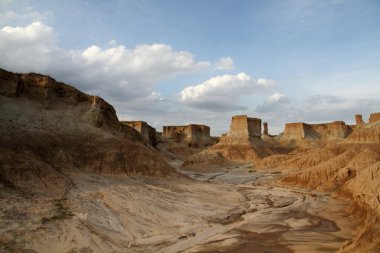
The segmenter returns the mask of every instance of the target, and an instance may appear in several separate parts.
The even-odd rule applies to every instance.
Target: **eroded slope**
[[[113,107],[99,97],[87,95],[68,85],[60,83],[49,77],[37,74],[14,74],[0,69],[0,119],[2,123],[0,127],[0,180],[4,185],[28,189],[34,191],[61,195],[70,184],[70,180],[64,175],[64,171],[87,171],[102,174],[115,174],[164,176],[174,172],[157,151],[144,145],[141,141],[141,136],[136,130],[120,123]]]

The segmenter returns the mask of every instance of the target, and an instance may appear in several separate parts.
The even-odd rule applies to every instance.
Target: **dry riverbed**
[[[342,242],[351,238],[355,224],[351,223],[344,211],[347,203],[331,198],[329,194],[302,189],[291,189],[277,185],[273,182],[283,175],[277,170],[253,171],[250,164],[240,164],[208,172],[180,171],[189,177],[149,178],[145,177],[135,178],[104,176],[75,173],[67,174],[72,180],[72,184],[64,196],[55,199],[25,193],[16,189],[0,189],[0,252],[11,252],[17,250],[28,252],[208,252],[278,252],[334,252],[339,249]]]

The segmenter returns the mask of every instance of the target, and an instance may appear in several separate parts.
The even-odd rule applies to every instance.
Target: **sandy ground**
[[[67,174],[73,182],[62,197],[54,199],[25,193],[18,190],[0,189],[0,252],[12,252],[16,250],[24,252],[183,252],[335,252],[344,241],[350,239],[355,226],[344,213],[345,203],[332,198],[326,193],[320,193],[308,190],[286,188],[275,184],[274,180],[284,176],[277,170],[254,171],[250,164],[240,164],[209,172],[180,171],[190,177],[148,178],[127,178],[76,173]]]

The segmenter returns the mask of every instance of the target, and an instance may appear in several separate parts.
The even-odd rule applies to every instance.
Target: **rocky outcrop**
[[[343,141],[346,143],[367,143],[380,144],[380,123],[378,126],[375,122],[375,124],[367,124],[362,126],[358,128],[355,128],[351,135],[346,139]]]
[[[43,124],[44,129],[64,131],[72,131],[77,127],[87,125],[91,125],[101,129],[124,135],[126,137],[131,140],[141,140],[141,136],[132,128],[122,125],[118,119],[114,108],[100,97],[85,94],[71,86],[56,81],[51,77],[33,73],[27,74],[15,74],[0,69],[0,79],[1,83],[0,94],[2,97],[2,117],[12,117],[12,109],[16,109],[16,103],[21,106],[25,106],[28,104],[39,106],[42,112],[66,111],[62,118],[56,116],[51,123],[47,118]],[[30,119],[29,124],[34,124],[33,127],[42,127],[42,123],[40,119],[46,115],[42,115],[38,118]],[[75,121],[67,122],[65,116],[71,116],[76,119]],[[29,112],[26,108],[25,115]],[[70,112],[73,108],[78,109]]]
[[[248,117],[247,115],[237,115],[232,117],[230,127],[230,131],[226,134],[221,136],[220,141],[215,145],[210,148],[210,150],[215,151],[223,157],[228,160],[235,161],[242,161],[246,160],[253,161],[257,161],[266,156],[273,153],[265,144],[261,138],[261,119]]]
[[[376,113],[374,113],[370,114],[369,121],[369,123],[374,123],[380,121],[380,112]]]
[[[255,118],[247,117],[247,115],[237,115],[232,117],[230,126],[230,130],[227,134],[222,136],[220,140],[220,144],[246,144],[250,145],[251,143],[256,141],[260,139],[261,135],[261,119]]]
[[[263,124],[263,133],[264,135],[268,135],[268,124],[269,123],[265,122]]]
[[[323,124],[309,124],[301,122],[297,123],[287,123],[285,126],[285,131],[281,138],[288,139],[294,139],[296,140],[308,138],[309,139],[325,139],[330,138],[337,139],[335,138],[341,139],[345,138],[351,133],[352,129],[349,125],[347,125],[342,121],[335,121],[335,122]]]
[[[162,135],[163,137],[172,139],[178,143],[184,143],[191,147],[204,147],[210,145],[212,141],[210,134],[210,127],[203,125],[193,124],[185,126],[164,126]]]
[[[285,126],[285,130],[282,136],[283,138],[294,139],[303,139],[307,136],[305,135],[306,129],[306,124],[301,122],[299,123],[287,123]]]
[[[158,144],[156,129],[150,126],[150,125],[143,121],[121,121],[121,123],[131,127],[138,131],[141,134],[143,142],[150,145],[155,146]]]
[[[231,122],[229,135],[231,136],[235,136],[252,137],[260,137],[261,135],[261,119],[257,118],[246,117],[248,116],[246,115],[238,115],[232,117],[232,121]]]
[[[362,118],[362,115],[360,114],[356,114],[355,116],[355,120],[356,126],[360,126],[364,124],[364,122]]]
[[[65,175],[67,173],[82,171],[105,174],[141,175],[162,176],[171,174],[173,170],[155,149],[143,146],[141,135],[134,129],[120,123],[112,106],[99,97],[87,95],[71,86],[56,81],[50,77],[33,73],[29,74],[15,74],[0,69],[0,180],[3,185],[25,188],[35,191],[50,193],[61,192],[70,183]]]

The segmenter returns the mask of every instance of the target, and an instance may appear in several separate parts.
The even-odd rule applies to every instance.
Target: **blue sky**
[[[294,121],[319,122],[342,120],[353,123],[354,114],[361,113],[366,117],[372,112],[380,110],[380,1],[330,0],[249,1],[215,0],[176,1],[172,0],[132,1],[32,1],[0,0],[0,52],[3,56],[0,60],[0,67],[13,71],[24,72],[33,71],[48,74],[59,80],[70,83],[86,92],[101,96],[114,105],[121,119],[145,120],[160,130],[162,125],[170,124],[203,123],[211,126],[213,135],[228,131],[230,116],[237,114],[247,114],[267,121],[273,133],[281,132],[285,123]]]

